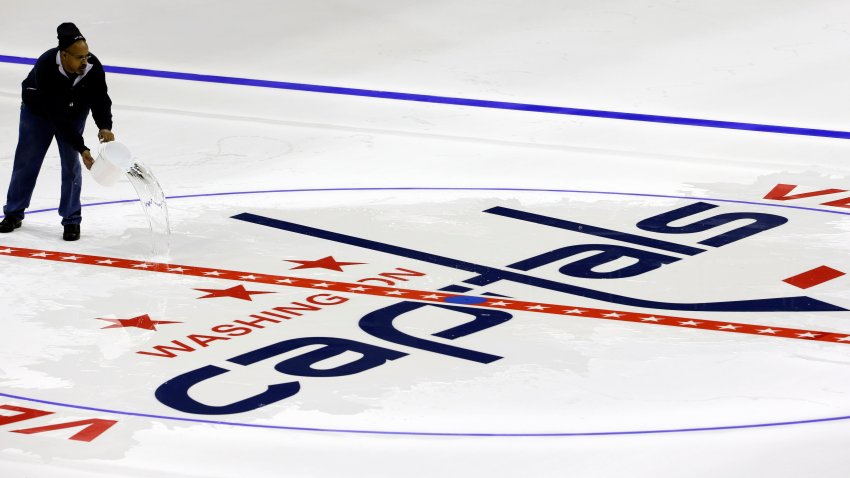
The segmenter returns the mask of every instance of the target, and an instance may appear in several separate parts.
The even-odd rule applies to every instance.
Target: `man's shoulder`
[[[37,58],[37,64],[46,63],[51,63],[55,64],[55,59],[58,52],[58,47],[54,47],[46,51]]]
[[[92,53],[90,53],[89,62],[89,64],[93,65],[96,70],[101,70],[99,71],[103,72],[103,65],[99,58],[95,55]]]
[[[47,71],[54,69],[56,64],[56,56],[59,48],[51,48],[39,56],[34,65],[33,71],[38,71],[40,75]]]

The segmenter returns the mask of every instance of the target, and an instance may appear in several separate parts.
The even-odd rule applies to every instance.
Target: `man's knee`
[[[78,157],[76,157],[72,160],[63,160],[62,165],[62,176],[63,182],[69,181],[74,182],[79,182],[82,175],[82,171]]]

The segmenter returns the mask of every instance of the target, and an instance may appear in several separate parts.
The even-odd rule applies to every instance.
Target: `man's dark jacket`
[[[27,77],[22,83],[22,98],[24,103],[32,112],[49,120],[59,135],[81,153],[89,148],[85,144],[81,134],[72,127],[74,120],[91,111],[94,120],[99,129],[112,129],[111,100],[108,96],[104,70],[101,63],[94,55],[90,56],[89,63],[91,67],[75,86],[75,75],[66,76],[59,71],[62,67],[56,63],[58,48],[52,48],[40,56]]]

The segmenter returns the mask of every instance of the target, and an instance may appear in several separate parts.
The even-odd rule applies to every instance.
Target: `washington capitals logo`
[[[134,351],[138,359],[170,361],[186,356],[203,357],[207,350],[228,350],[227,358],[180,373],[161,383],[153,393],[158,401],[169,408],[196,415],[222,415],[244,413],[272,405],[301,392],[303,380],[326,379],[359,374],[411,356],[412,351],[483,365],[496,363],[505,356],[482,348],[463,346],[464,339],[531,314],[672,328],[695,330],[687,333],[723,333],[839,344],[850,343],[847,333],[789,327],[785,324],[722,320],[710,314],[799,313],[846,312],[842,305],[802,293],[728,298],[720,296],[696,300],[669,300],[676,295],[676,285],[653,279],[697,261],[702,264],[722,263],[723,252],[778,234],[790,223],[785,215],[697,200],[642,216],[624,227],[579,221],[568,214],[544,214],[532,208],[501,205],[481,209],[478,214],[497,226],[520,231],[512,237],[527,237],[515,248],[528,254],[502,264],[485,263],[378,239],[382,231],[376,227],[357,235],[246,211],[230,218],[265,234],[278,232],[290,242],[294,237],[308,238],[320,253],[310,257],[277,257],[275,267],[287,269],[287,275],[190,265],[183,265],[13,247],[0,248],[0,256],[6,256],[226,282],[192,287],[188,299],[206,303],[240,303],[245,314],[199,325],[176,314],[161,318],[148,310],[125,316],[95,316],[103,329],[155,334],[180,328],[180,334],[161,341],[154,335]],[[327,309],[344,310],[358,297],[380,298],[390,303],[361,313],[353,321],[366,340],[331,335],[281,337],[289,324],[304,324]],[[197,387],[266,360],[277,360],[274,369],[286,378],[258,392],[255,387],[227,403],[205,399],[192,391]],[[813,264],[775,281],[805,291],[844,276],[844,271],[826,264]],[[472,274],[454,282],[431,285],[430,271],[435,268]],[[404,263],[378,272],[365,272],[375,257]],[[631,281],[658,284],[635,294],[618,285]],[[452,324],[422,322],[430,310],[451,318]],[[768,199],[787,200],[791,190],[781,185],[767,195]],[[304,290],[304,297],[278,299],[283,291]],[[327,274],[342,274],[355,279],[335,280]],[[267,344],[244,348],[256,338]],[[356,251],[371,254],[372,259],[359,258]],[[545,292],[549,301],[531,300]],[[402,324],[419,323],[418,332]],[[417,281],[428,286],[411,287]]]

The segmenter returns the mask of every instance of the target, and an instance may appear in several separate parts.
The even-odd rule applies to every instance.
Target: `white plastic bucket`
[[[133,164],[132,156],[128,148],[121,143],[112,141],[101,145],[99,153],[90,170],[96,182],[104,186],[111,186],[121,178],[125,172],[129,171]]]

